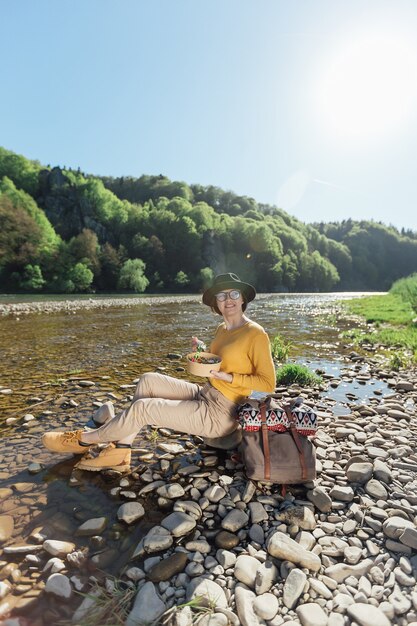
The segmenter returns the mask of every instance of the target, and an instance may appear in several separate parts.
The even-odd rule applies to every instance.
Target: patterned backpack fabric
[[[295,427],[300,435],[307,436],[315,436],[317,428],[317,415],[310,407],[300,406],[292,410],[292,413],[295,418]],[[247,431],[256,431],[261,429],[262,424],[262,420],[258,401],[249,401],[241,406],[239,412],[239,421],[242,428]],[[281,432],[285,432],[289,430],[291,426],[289,418],[284,408],[271,401],[266,407],[266,422],[268,430]]]
[[[316,463],[315,448],[308,436],[314,436],[317,429],[317,415],[310,407],[302,406],[302,399],[298,398],[293,403],[279,404],[274,397],[268,397],[263,401],[248,399],[246,403],[239,408],[239,419],[242,429],[242,442],[240,446],[240,453],[244,464],[247,477],[253,480],[271,482],[285,485],[310,481],[316,479]]]

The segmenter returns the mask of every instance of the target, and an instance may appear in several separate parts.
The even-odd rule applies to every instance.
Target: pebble
[[[65,600],[69,600],[72,596],[73,592],[71,584],[69,578],[63,574],[58,573],[54,573],[49,576],[47,580],[45,585],[45,589],[46,593],[50,593],[60,598]]]
[[[122,521],[129,525],[133,523],[142,518],[145,514],[144,508],[141,503],[135,502],[127,502],[120,506],[117,512],[117,518]]]

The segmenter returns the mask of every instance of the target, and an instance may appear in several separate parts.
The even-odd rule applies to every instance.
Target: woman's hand
[[[230,383],[234,382],[233,381],[233,374],[227,373],[227,372],[211,370],[210,373],[210,377]]]
[[[192,339],[192,352],[195,352],[200,345],[202,347],[200,348],[204,351],[206,350],[206,346],[204,342],[200,340],[195,336],[193,336]]]

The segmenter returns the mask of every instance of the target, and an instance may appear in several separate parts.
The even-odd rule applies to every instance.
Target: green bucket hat
[[[240,279],[235,273],[227,273],[225,274],[221,274],[215,277],[211,286],[204,291],[202,298],[203,303],[209,306],[213,306],[215,303],[215,295],[225,289],[235,289],[240,290],[243,295],[246,302],[252,301],[256,295],[256,291],[253,286],[240,280]]]

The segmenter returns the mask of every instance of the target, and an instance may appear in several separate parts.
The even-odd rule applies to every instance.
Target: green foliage
[[[371,222],[348,220],[339,224],[306,225],[275,206],[257,203],[254,199],[212,186],[191,185],[159,176],[100,178],[57,167],[51,169],[0,148],[0,217],[3,221],[0,236],[0,268],[3,289],[13,286],[12,274],[21,285],[26,265],[38,266],[45,281],[44,290],[65,291],[79,289],[70,276],[71,269],[80,262],[94,274],[88,289],[113,290],[119,288],[142,291],[146,289],[195,291],[203,289],[214,274],[232,270],[262,291],[329,291],[333,289],[387,289],[393,281],[417,270],[417,235]],[[139,269],[125,263],[142,260],[146,267]],[[87,279],[85,275],[80,284],[86,285]]]
[[[390,358],[389,364],[391,370],[398,371],[403,368],[407,367],[410,363],[410,359],[403,353],[399,352],[395,352]]]
[[[4,176],[14,181],[16,187],[24,191],[32,196],[37,196],[39,185],[39,174],[42,168],[40,164],[36,161],[31,161],[22,156],[0,147],[0,181]]]
[[[285,339],[282,335],[278,334],[274,336],[271,342],[271,350],[272,356],[274,361],[283,363],[287,361],[292,345],[290,341]]]
[[[88,291],[92,283],[94,275],[93,273],[84,263],[78,262],[75,266],[71,268],[68,278],[73,285],[73,291],[79,292],[83,292]]]
[[[286,385],[297,384],[301,386],[314,386],[322,384],[322,378],[313,372],[306,366],[292,363],[293,364],[286,364],[282,366],[277,370],[276,379],[277,385]]]
[[[362,221],[358,222],[348,219],[340,223],[320,224],[314,225],[316,229],[326,236],[330,240],[335,240],[343,245],[343,254],[341,249],[329,248],[329,259],[336,265],[341,277],[340,288],[348,290],[388,290],[395,280],[416,271],[417,247],[417,238],[413,233],[401,234],[395,228],[371,221]]]
[[[53,227],[41,209],[37,205],[33,198],[29,194],[24,191],[17,189],[13,181],[5,176],[0,182],[0,197],[3,201],[7,198],[14,209],[18,211],[25,211],[35,224],[39,233],[40,237],[37,247],[40,255],[51,251],[59,245],[59,238],[55,232]]]
[[[188,277],[187,276],[183,271],[179,271],[176,275],[174,281],[175,285],[179,287],[179,288],[183,288],[190,282]]]
[[[417,273],[415,273],[410,276],[399,280],[395,282],[392,286],[390,290],[390,294],[398,296],[405,302],[410,304],[414,311],[417,311]]]
[[[23,277],[20,283],[20,287],[25,290],[30,291],[38,291],[42,289],[46,281],[43,279],[41,268],[37,265],[33,265],[29,264],[25,266],[24,271]]]
[[[144,273],[146,265],[141,259],[129,259],[122,266],[118,283],[118,289],[125,289],[134,291],[141,294],[146,288],[148,286],[149,282]]]

